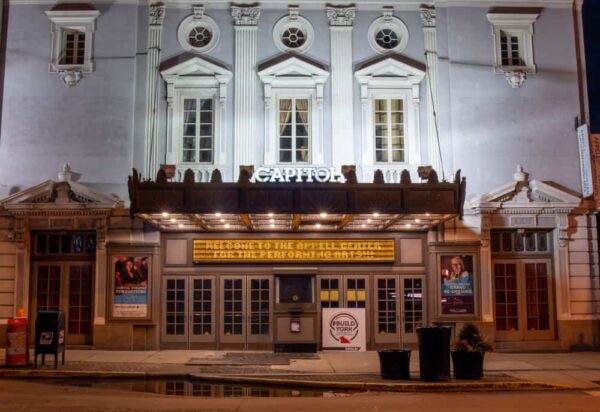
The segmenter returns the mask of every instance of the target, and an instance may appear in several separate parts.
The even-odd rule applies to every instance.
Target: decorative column
[[[355,154],[353,111],[353,70],[352,37],[353,22],[356,14],[356,7],[338,6],[329,6],[326,11],[330,30],[332,98],[331,96],[332,112],[332,166],[339,168],[343,165],[358,164]]]
[[[570,300],[570,277],[569,240],[569,218],[568,213],[560,214],[556,215],[555,245],[557,245],[554,255],[555,259],[555,273],[556,307],[557,320],[563,320],[570,319],[571,315]]]
[[[105,325],[108,312],[106,305],[107,289],[107,274],[110,278],[113,263],[111,262],[107,265],[107,257],[106,242],[110,212],[105,216],[97,217],[95,222],[96,238],[96,251],[95,274],[95,298],[94,305],[95,309],[93,321],[93,325]]]
[[[491,240],[491,229],[492,227],[491,216],[482,213],[481,218],[480,264],[481,270],[480,278],[481,302],[481,320],[484,322],[494,322],[493,305],[494,300],[492,279],[493,279],[492,271],[491,250],[490,244]]]
[[[427,111],[429,158],[430,162],[440,177],[444,177],[444,173],[440,149],[441,143],[439,140],[439,122],[438,124],[439,107],[437,93],[437,68],[438,60],[436,30],[436,12],[434,7],[423,6],[421,9],[421,17],[423,24],[425,50],[427,69],[427,101],[430,103]]]
[[[234,108],[234,163],[233,176],[236,180],[240,166],[255,165],[255,148],[258,143],[256,136],[257,117],[256,104],[258,89],[256,70],[257,60],[257,25],[260,14],[260,8],[255,6],[234,6],[230,9],[235,25],[235,33]]]
[[[144,173],[146,178],[154,178],[158,169],[157,149],[158,145],[158,116],[159,72],[161,41],[162,26],[164,18],[165,6],[161,3],[152,3],[149,8],[149,23],[148,44],[147,67],[146,104],[146,131],[145,135],[146,147]]]

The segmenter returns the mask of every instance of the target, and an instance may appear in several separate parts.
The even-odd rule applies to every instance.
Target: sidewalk
[[[4,368],[5,352],[0,348],[0,378],[44,378],[67,377],[90,378],[185,378],[210,381],[299,386],[316,386],[338,388],[409,391],[523,390],[532,389],[573,389],[600,390],[600,352],[594,352],[541,354],[537,353],[487,353],[485,361],[485,378],[479,381],[420,382],[419,377],[418,351],[412,351],[410,370],[411,381],[381,380],[379,373],[379,362],[377,352],[340,353],[336,352],[320,352],[314,355],[301,354],[279,357],[269,352],[183,351],[170,350],[160,351],[135,351],[66,350],[66,364],[54,370],[54,358],[51,354],[46,357],[46,366],[40,366],[42,356],[38,356],[38,368]]]

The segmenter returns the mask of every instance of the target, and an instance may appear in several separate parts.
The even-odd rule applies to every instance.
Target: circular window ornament
[[[409,35],[406,25],[399,19],[389,14],[385,14],[385,15],[375,20],[370,26],[368,32],[368,40],[371,47],[378,53],[400,52],[405,49],[408,43]]]
[[[281,52],[296,53],[304,53],[311,47],[314,41],[314,29],[308,20],[296,13],[293,13],[280,19],[275,25],[273,31],[273,39],[276,46]]]
[[[219,28],[213,19],[195,10],[194,14],[187,17],[181,22],[178,28],[178,39],[179,43],[184,50],[196,53],[205,53],[211,51],[217,45],[219,37]]]

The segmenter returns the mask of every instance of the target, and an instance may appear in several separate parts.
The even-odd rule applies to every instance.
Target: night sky
[[[583,8],[583,25],[585,40],[585,45],[588,89],[591,133],[600,133],[600,0],[585,0]]]

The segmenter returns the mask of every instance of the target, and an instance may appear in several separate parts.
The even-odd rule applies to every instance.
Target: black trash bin
[[[433,327],[425,327],[417,328],[417,332],[419,343],[419,354],[420,376],[421,380],[426,381],[447,381],[451,379],[450,372],[450,344],[451,328],[446,326],[435,326]]]
[[[378,352],[380,364],[381,377],[384,379],[402,379],[406,380],[410,379],[410,370],[409,370],[411,350],[399,349],[387,349],[379,351]]]
[[[64,312],[60,311],[39,311],[36,316],[35,339],[35,355],[34,366],[37,367],[37,358],[40,353],[42,356],[42,364],[45,364],[45,354],[53,354],[55,357],[55,368],[57,368],[58,362],[58,354],[62,351],[62,363],[64,366],[65,354],[65,319]]]

